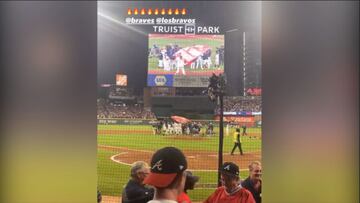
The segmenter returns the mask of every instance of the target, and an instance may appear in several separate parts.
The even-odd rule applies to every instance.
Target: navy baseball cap
[[[174,147],[166,147],[159,150],[152,156],[151,162],[151,166],[150,174],[144,179],[144,184],[154,185],[153,186],[161,188],[166,187],[175,179],[176,175],[186,170],[187,168],[187,162],[185,157],[183,153],[178,149]]]
[[[228,175],[233,176],[239,177],[239,168],[235,163],[231,162],[225,162],[222,167],[221,169],[221,173]]]
[[[196,182],[198,182],[200,178],[199,176],[195,176],[191,173],[193,172],[187,171],[185,171],[186,177],[185,185],[184,189],[194,189],[194,184],[195,186]]]

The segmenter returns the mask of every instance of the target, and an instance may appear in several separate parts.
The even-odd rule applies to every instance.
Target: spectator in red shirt
[[[251,193],[240,185],[239,182],[240,177],[239,176],[239,167],[235,164],[231,162],[225,162],[222,167],[221,172],[221,180],[223,184],[224,185],[220,187],[203,202],[206,203],[255,203],[255,201]]]
[[[191,203],[190,197],[187,194],[187,190],[193,190],[196,182],[198,182],[199,178],[198,176],[193,176],[191,172],[189,171],[185,171],[186,174],[186,178],[184,190],[178,197],[177,200],[178,203]]]

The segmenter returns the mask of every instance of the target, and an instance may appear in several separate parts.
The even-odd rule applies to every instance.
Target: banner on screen
[[[149,74],[147,79],[148,83],[148,86],[173,86],[173,75],[169,74],[165,75],[159,74]]]
[[[186,77],[182,76],[174,75],[173,86],[176,87],[207,87],[209,83],[209,77],[207,76],[188,76]]]
[[[182,87],[207,87],[209,77],[214,73],[218,75],[224,72],[224,35],[195,35],[173,34],[149,34],[148,63],[148,86],[160,86],[153,82],[153,75],[171,75],[173,79],[171,83],[165,83],[165,86]]]

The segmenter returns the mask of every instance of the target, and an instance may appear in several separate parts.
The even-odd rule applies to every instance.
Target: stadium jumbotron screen
[[[147,82],[148,86],[160,86],[183,87],[207,87],[208,83],[208,78],[213,74],[211,73],[219,74],[224,72],[224,35],[195,35],[173,34],[149,34],[148,67],[148,73]]]

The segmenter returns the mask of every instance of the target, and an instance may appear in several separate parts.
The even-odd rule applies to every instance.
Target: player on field
[[[241,155],[243,155],[243,152],[241,144],[242,142],[240,135],[240,129],[238,128],[237,127],[236,132],[234,132],[233,140],[234,142],[234,146],[231,152],[231,155],[235,155],[233,154],[236,148],[238,147]]]
[[[176,69],[177,69],[175,73],[176,76],[179,72],[181,69],[182,74],[185,75],[186,75],[184,67],[184,65],[185,65],[182,57],[180,54],[180,56],[176,58]]]

